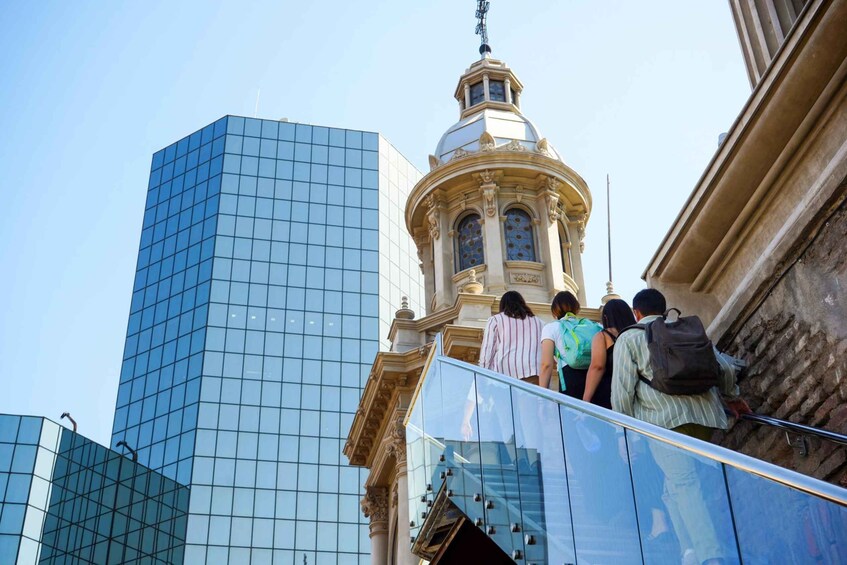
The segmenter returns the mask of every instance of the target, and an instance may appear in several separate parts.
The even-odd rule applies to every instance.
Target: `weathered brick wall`
[[[733,340],[729,352],[749,362],[747,377],[741,382],[742,393],[755,412],[847,435],[847,205],[842,204],[823,227],[811,244],[775,287]],[[787,444],[784,431],[741,421],[718,439],[724,446],[821,479],[847,486],[847,447],[813,439],[809,439],[810,453],[805,457]]]

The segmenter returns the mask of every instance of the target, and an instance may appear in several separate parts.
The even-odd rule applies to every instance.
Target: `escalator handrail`
[[[820,429],[760,414],[750,413],[752,414],[741,414],[739,419],[778,428],[788,431],[804,435],[817,437],[832,442],[847,446],[847,436],[827,430]]]
[[[687,451],[776,482],[800,491],[847,506],[847,490],[836,485],[822,481],[708,442],[703,441],[588,403],[495,372],[463,361],[437,354],[434,358],[441,362],[449,364],[465,370],[471,370],[490,379],[557,403],[599,419],[677,447]],[[407,410],[407,418],[412,414],[417,398],[417,394]],[[420,389],[427,372],[423,372],[418,387]]]

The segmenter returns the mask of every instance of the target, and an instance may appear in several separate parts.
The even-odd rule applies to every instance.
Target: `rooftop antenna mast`
[[[475,33],[480,36],[481,44],[479,48],[479,52],[482,57],[486,57],[492,51],[488,41],[488,37],[487,24],[486,20],[490,5],[490,1],[478,0],[475,15],[478,21],[476,26]]]
[[[612,254],[611,231],[610,197],[610,177],[607,172],[607,185],[606,189],[607,203],[607,218],[608,252],[608,265],[609,285],[611,285],[613,280],[612,267]]]
[[[620,296],[615,294],[613,286],[612,257],[611,228],[610,195],[610,177],[607,173],[607,184],[606,189],[607,203],[607,225],[608,247],[608,281],[606,284],[606,295],[601,299],[601,303],[605,304],[610,300],[620,298]]]

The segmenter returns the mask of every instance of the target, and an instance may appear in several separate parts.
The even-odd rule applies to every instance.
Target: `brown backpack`
[[[702,321],[696,316],[682,317],[679,309],[673,308],[665,312],[661,319],[657,319],[647,325],[637,324],[626,329],[641,329],[645,331],[650,355],[650,363],[653,373],[652,381],[639,373],[639,379],[660,392],[671,395],[692,395],[701,394],[720,384],[721,368],[716,358],[713,345],[706,334]],[[678,318],[674,321],[667,321],[667,316],[671,311],[676,311]]]

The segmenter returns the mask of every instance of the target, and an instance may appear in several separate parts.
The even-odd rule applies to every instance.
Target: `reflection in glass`
[[[623,428],[563,406],[561,410],[562,426],[565,447],[577,559],[592,562],[642,563],[636,524],[635,508],[627,461],[620,454],[618,446],[623,437]]]
[[[645,549],[645,559],[650,556],[658,563],[675,563],[679,561],[667,557],[677,547],[682,558],[699,563],[712,559],[722,559],[724,564],[739,563],[739,560],[722,465],[663,442],[627,430],[626,434],[641,528],[642,542]],[[669,519],[662,525],[662,512]],[[656,497],[661,491],[661,504]]]
[[[742,559],[746,563],[818,563],[830,565],[847,563],[847,508],[808,495],[763,478],[727,466],[726,472]]]

